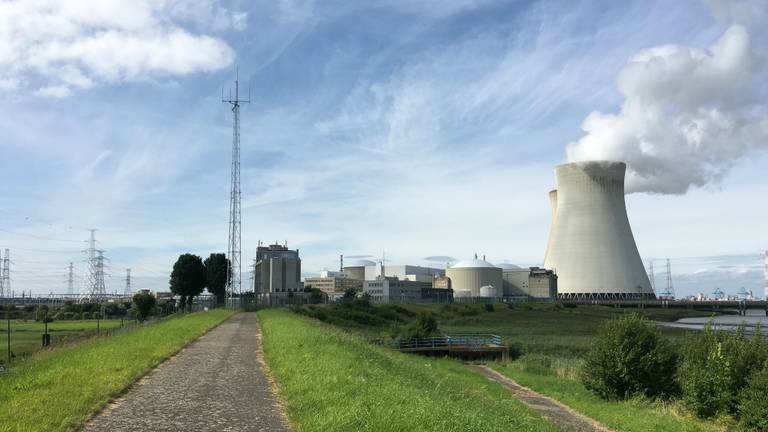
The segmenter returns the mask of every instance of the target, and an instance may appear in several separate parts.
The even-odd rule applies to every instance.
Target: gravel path
[[[89,431],[290,431],[288,423],[276,398],[271,384],[265,375],[261,357],[261,333],[254,313],[241,313],[223,323],[156,368],[138,382],[125,394],[88,422],[83,429]]]
[[[506,388],[519,400],[555,425],[560,430],[566,432],[580,432],[584,431],[605,432],[613,432],[596,421],[577,412],[566,405],[523,386],[503,375],[484,365],[468,365],[469,368],[476,371]]]

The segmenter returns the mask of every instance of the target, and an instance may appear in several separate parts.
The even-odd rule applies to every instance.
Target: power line
[[[61,239],[33,234],[23,233],[0,228],[0,231],[15,235],[29,237],[43,240],[54,241],[68,242],[79,243],[83,242],[80,240]]]

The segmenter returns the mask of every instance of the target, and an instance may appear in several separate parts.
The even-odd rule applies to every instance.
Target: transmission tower
[[[671,266],[669,258],[666,261],[666,285],[665,289],[662,294],[664,298],[670,299],[674,299],[675,295],[674,288],[672,280]]]
[[[649,268],[648,275],[651,287],[654,294],[656,293],[655,278],[654,272],[653,261],[649,259],[648,264],[649,262]]]
[[[10,253],[8,247],[5,250],[5,256],[2,260],[2,266],[0,274],[0,284],[4,291],[6,296],[11,297],[12,295],[10,277]]]
[[[231,277],[228,282],[227,293],[228,298],[241,294],[241,200],[240,177],[240,103],[250,103],[250,94],[248,99],[239,99],[239,74],[236,73],[234,93],[234,99],[230,88],[229,97],[225,99],[222,93],[222,102],[232,105],[233,121],[232,154],[231,178],[230,209],[228,235],[228,259],[229,264],[228,273]]]
[[[764,297],[768,302],[768,250],[765,250],[763,253],[765,261],[764,264]]]
[[[74,293],[74,267],[72,262],[69,263],[68,272],[68,280],[67,295],[72,296]]]
[[[95,229],[90,229],[90,237],[88,241],[89,247],[84,251],[87,254],[88,274],[84,290],[83,300],[102,300],[106,295],[106,291],[104,278],[105,274],[105,270],[103,250],[96,249]]]
[[[127,267],[126,272],[126,276],[125,281],[126,283],[125,288],[124,295],[129,295],[132,290],[131,289],[131,269]]]

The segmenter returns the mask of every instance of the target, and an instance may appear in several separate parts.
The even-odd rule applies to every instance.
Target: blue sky
[[[554,186],[553,166],[567,161],[566,147],[598,133],[581,129],[592,112],[618,114],[624,129],[637,123],[625,100],[651,104],[628,65],[651,47],[677,46],[712,52],[734,25],[742,25],[752,54],[733,73],[734,92],[725,94],[703,86],[690,91],[711,96],[703,107],[715,107],[738,126],[681,153],[672,140],[653,158],[632,159],[640,177],[654,167],[666,168],[627,196],[628,214],[643,258],[671,258],[679,293],[711,292],[715,285],[734,292],[741,286],[762,292],[761,250],[768,246],[764,219],[768,206],[765,106],[745,96],[766,95],[765,34],[754,21],[766,11],[764,1],[464,1],[202,1],[124,2],[39,2],[0,4],[0,248],[11,248],[14,289],[62,292],[66,286],[66,267],[71,260],[82,277],[87,228],[96,228],[99,244],[110,260],[109,290],[122,290],[125,267],[133,268],[133,287],[164,290],[174,258],[187,251],[203,255],[226,249],[232,112],[219,100],[239,67],[242,86],[250,86],[253,102],[242,109],[243,258],[250,262],[258,242],[286,241],[301,250],[306,274],[337,266],[338,255],[386,255],[395,262],[425,264],[424,257],[440,254],[464,259],[477,252],[492,261],[538,266],[543,258],[549,221],[547,192]],[[631,158],[638,140],[626,139],[618,150],[590,141],[583,145],[589,156],[622,150]],[[664,164],[683,160],[679,171]]]

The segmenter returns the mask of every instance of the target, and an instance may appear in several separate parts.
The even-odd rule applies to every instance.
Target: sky
[[[305,276],[338,266],[338,254],[382,256],[396,263],[429,264],[428,256],[468,258],[478,253],[494,263],[542,265],[550,219],[548,191],[554,187],[554,165],[570,161],[603,158],[628,161],[627,210],[641,257],[654,261],[658,284],[664,285],[664,260],[670,258],[677,295],[748,289],[763,295],[762,250],[768,249],[765,221],[768,205],[767,47],[766,0],[592,1],[396,0],[346,1],[33,0],[0,2],[0,249],[10,248],[12,289],[43,293],[67,291],[67,265],[74,263],[78,292],[87,273],[84,250],[91,227],[108,261],[107,290],[122,292],[126,268],[132,268],[132,287],[167,291],[170,270],[179,253],[207,254],[226,251],[233,114],[221,100],[238,72],[242,91],[250,90],[251,103],[241,108],[243,263],[252,262],[258,242],[285,242],[300,250]]]

